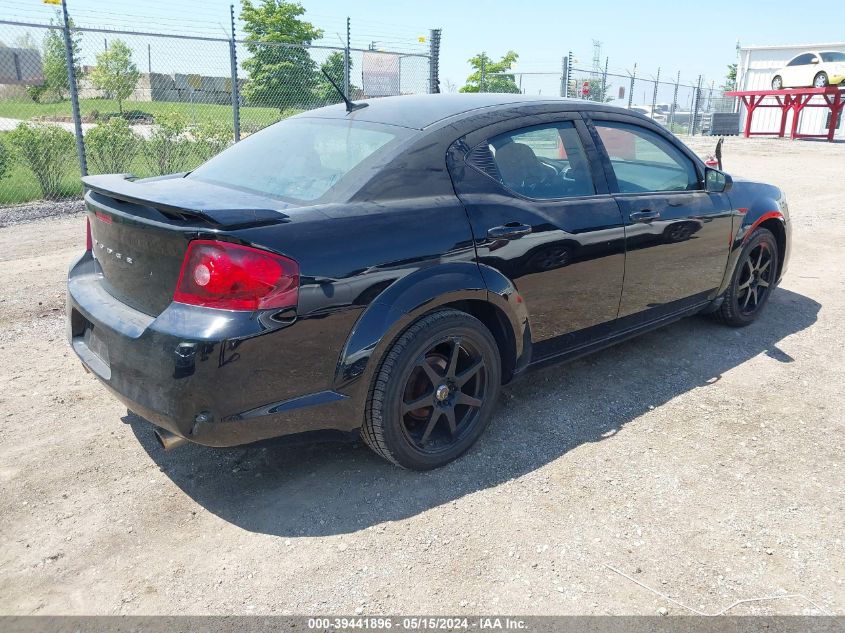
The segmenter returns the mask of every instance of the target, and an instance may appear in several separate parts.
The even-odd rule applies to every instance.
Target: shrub
[[[53,199],[61,197],[61,182],[70,167],[74,165],[75,139],[72,133],[58,126],[52,125],[22,123],[9,133],[8,138],[16,154],[31,170],[39,184],[44,198]]]
[[[10,153],[8,149],[2,139],[0,139],[0,181],[4,177],[11,166],[11,158]]]
[[[30,99],[39,104],[47,91],[47,88],[43,85],[31,85],[26,87],[26,92]]]
[[[144,158],[148,166],[155,174],[160,175],[178,172],[187,168],[193,151],[192,142],[186,137],[187,127],[187,122],[184,117],[177,113],[172,112],[158,116],[149,138],[145,142],[143,148]]]
[[[85,137],[86,153],[90,169],[97,173],[119,173],[127,171],[132,161],[138,153],[140,146],[140,138],[134,133],[126,120],[119,118],[111,118],[105,123],[99,124],[88,132]]]
[[[192,136],[196,142],[195,148],[197,156],[203,161],[207,160],[225,149],[234,142],[234,134],[232,126],[228,123],[216,121],[202,123],[192,130]]]

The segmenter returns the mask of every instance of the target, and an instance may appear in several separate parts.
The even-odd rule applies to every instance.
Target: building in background
[[[845,51],[845,42],[813,44],[740,47],[737,71],[737,90],[743,91],[758,90],[771,90],[771,82],[777,70],[783,67],[799,53],[815,51]],[[822,134],[828,129],[830,113],[829,108],[805,108],[800,115],[798,132],[808,134]],[[778,129],[780,122],[780,110],[776,108],[762,108],[755,111],[751,132],[764,132]],[[841,116],[835,135],[837,139],[845,139],[845,122]],[[740,103],[740,130],[745,127],[745,109]],[[787,116],[787,130],[790,129],[792,113]],[[814,97],[813,103],[822,99]]]

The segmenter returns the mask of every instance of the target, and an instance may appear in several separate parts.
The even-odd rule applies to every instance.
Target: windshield
[[[293,118],[277,123],[248,137],[201,165],[186,177],[207,182],[286,199],[310,201],[323,197],[349,172],[366,162],[371,169],[382,166],[386,161],[377,159],[387,153],[387,147],[410,133],[403,128],[345,120]]]
[[[833,51],[831,52],[821,52],[820,55],[824,62],[845,62],[845,52],[839,52]]]

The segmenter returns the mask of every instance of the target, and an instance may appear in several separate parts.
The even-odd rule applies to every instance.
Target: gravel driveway
[[[491,428],[471,453],[444,469],[424,474],[396,470],[360,445],[327,444],[215,450],[191,445],[165,454],[155,444],[149,425],[124,410],[78,363],[63,337],[64,279],[69,262],[84,246],[84,222],[78,214],[0,227],[0,454],[0,612],[10,614],[302,613],[559,614],[687,614],[677,602],[709,614],[742,599],[793,594],[785,599],[740,604],[731,615],[845,613],[843,420],[845,353],[845,221],[840,192],[845,155],[843,144],[729,138],[723,147],[727,171],[780,184],[787,193],[796,226],[790,272],[758,323],[738,331],[695,317],[573,363],[546,369],[505,390]],[[694,150],[710,150],[711,139],[695,139]]]

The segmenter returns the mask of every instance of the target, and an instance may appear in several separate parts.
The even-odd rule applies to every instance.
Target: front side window
[[[497,173],[493,174],[505,187],[523,196],[538,199],[555,199],[596,194],[586,154],[573,122],[562,122],[553,124],[520,129],[502,134],[492,138],[486,143],[486,154],[492,157]]]
[[[193,171],[188,177],[212,183],[295,201],[311,201],[323,197],[347,174],[366,160],[375,161],[393,144],[408,134],[403,128],[345,120],[292,118],[280,122],[250,136],[214,157]]]
[[[669,141],[657,133],[637,125],[606,121],[595,121],[595,127],[609,158],[620,192],[625,193],[696,190],[700,188],[697,171],[692,161]]]
[[[814,54],[807,53],[798,56],[788,63],[788,66],[793,66],[806,65],[812,63],[812,59],[814,58]]]

